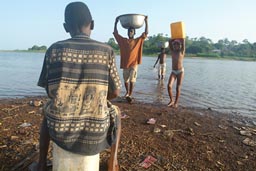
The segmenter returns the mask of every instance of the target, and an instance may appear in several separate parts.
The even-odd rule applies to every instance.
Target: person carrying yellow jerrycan
[[[185,54],[185,34],[184,23],[182,22],[176,22],[170,24],[171,35],[171,39],[169,41],[169,47],[171,52],[172,62],[172,71],[170,75],[167,87],[170,100],[168,104],[168,107],[172,107],[177,108],[178,106],[178,102],[181,90],[181,87],[184,76],[184,70],[183,61]],[[177,82],[176,85],[176,95],[175,100],[173,99],[172,88],[175,81]]]

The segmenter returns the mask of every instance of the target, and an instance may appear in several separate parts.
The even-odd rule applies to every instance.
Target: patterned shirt
[[[128,39],[123,37],[116,32],[115,32],[113,33],[116,40],[117,41],[120,48],[120,54],[121,58],[120,63],[120,68],[126,69],[142,63],[142,53],[144,40],[148,36],[144,33],[139,37],[135,39]]]
[[[51,101],[45,105],[44,110],[50,135],[53,141],[65,150],[86,155],[94,155],[109,147],[112,143],[107,140],[107,134],[110,124],[110,110],[107,106],[107,93],[120,89],[121,84],[116,65],[115,56],[112,48],[105,44],[95,41],[84,35],[79,35],[69,39],[55,43],[47,50],[45,57],[41,74],[37,85],[45,88]]]

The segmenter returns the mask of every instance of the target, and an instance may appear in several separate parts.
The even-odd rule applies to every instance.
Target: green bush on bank
[[[202,57],[213,57],[220,58],[220,55],[219,54],[211,53],[199,53],[195,56]]]

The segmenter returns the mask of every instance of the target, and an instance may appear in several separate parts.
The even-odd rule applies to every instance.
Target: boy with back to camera
[[[46,162],[50,138],[57,146],[72,153],[84,156],[95,155],[111,146],[111,154],[108,167],[108,171],[118,171],[117,151],[121,132],[120,112],[117,106],[112,105],[108,100],[117,97],[120,91],[121,82],[117,71],[113,49],[109,46],[103,43],[94,40],[90,38],[91,31],[94,25],[91,14],[86,4],[79,2],[72,2],[65,7],[65,18],[64,29],[71,35],[70,39],[57,42],[50,46],[46,53],[40,77],[37,85],[45,88],[50,100],[44,107],[43,111],[45,116],[42,122],[40,133],[40,151],[39,162],[34,170],[43,171],[47,171]],[[65,168],[69,170],[73,168]]]
[[[166,56],[167,56],[165,52],[165,48],[162,47],[161,49],[161,53],[159,54],[157,59],[154,65],[154,69],[159,60],[158,73],[158,77],[159,81],[161,79],[163,80],[165,75],[166,69]]]
[[[184,77],[184,72],[183,61],[185,53],[185,39],[170,39],[169,42],[169,46],[171,51],[172,63],[172,70],[171,74],[169,78],[168,85],[167,87],[170,100],[170,101],[168,104],[169,107],[172,107],[177,108],[181,89],[182,82]],[[173,99],[172,88],[175,81],[175,80],[177,81],[176,86],[176,95],[175,100]]]

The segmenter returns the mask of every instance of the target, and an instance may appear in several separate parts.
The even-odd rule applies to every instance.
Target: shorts
[[[181,73],[184,73],[184,66],[182,69],[178,70],[172,70],[172,73],[177,76]]]
[[[138,65],[134,66],[131,67],[126,69],[123,69],[123,74],[124,82],[126,83],[131,82],[135,83],[133,82],[136,82],[137,76]]]
[[[121,121],[121,116],[120,118],[121,113],[119,107],[111,104],[111,103],[108,103],[112,105],[110,105],[109,109],[110,113],[109,111],[110,121],[110,126],[108,130],[107,136],[107,140],[110,146],[111,145],[116,143],[117,134],[117,130],[121,128],[118,128],[118,126]]]
[[[158,75],[165,75],[166,71],[166,63],[162,63],[164,64],[159,64],[158,71]]]

